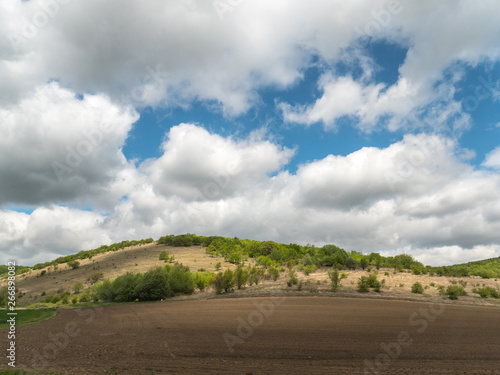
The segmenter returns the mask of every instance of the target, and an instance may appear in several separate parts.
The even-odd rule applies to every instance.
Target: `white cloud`
[[[152,161],[142,170],[128,172],[126,198],[117,203],[107,216],[93,212],[54,206],[37,208],[31,215],[2,211],[0,220],[5,223],[2,238],[8,239],[1,248],[5,258],[11,249],[17,249],[20,259],[27,263],[97,246],[103,243],[168,234],[192,232],[204,235],[221,235],[299,243],[334,243],[349,250],[374,251],[401,250],[416,255],[420,260],[433,265],[478,259],[497,255],[500,247],[500,200],[496,193],[500,188],[500,177],[495,173],[473,168],[461,160],[456,143],[445,138],[427,135],[410,136],[383,149],[365,148],[346,156],[330,156],[300,166],[295,174],[279,169],[287,162],[291,152],[269,143],[256,140],[224,138],[193,125],[183,124],[172,129],[165,143],[164,156]],[[241,169],[230,181],[240,187],[222,189],[218,199],[191,200],[183,190],[209,181],[211,172],[224,174],[226,157],[239,162]],[[204,160],[195,155],[184,155],[195,146],[204,150]],[[261,160],[269,151],[276,162],[268,166]],[[397,178],[392,186],[383,175],[394,172]],[[250,179],[249,185],[239,185]]]
[[[50,83],[36,89],[20,102],[0,110],[1,127],[0,148],[0,203],[12,202],[33,205],[51,202],[68,202],[77,199],[88,199],[92,196],[106,194],[106,188],[127,165],[126,161],[120,150],[124,143],[132,124],[139,117],[132,108],[116,106],[104,95],[87,95],[81,100],[75,98],[75,94],[69,90],[63,89],[56,83]]]
[[[295,151],[286,148],[282,148],[269,142],[251,138],[244,140],[225,138],[215,134],[211,134],[203,128],[190,124],[181,124],[171,128],[163,145],[163,155],[158,159],[145,163],[144,170],[151,175],[151,180],[156,191],[165,196],[175,195],[189,200],[222,199],[235,193],[254,188],[254,185],[264,182],[269,174],[278,171],[287,164]]]
[[[486,155],[486,157],[483,163],[483,166],[490,168],[496,169],[500,169],[500,146],[499,146]]]

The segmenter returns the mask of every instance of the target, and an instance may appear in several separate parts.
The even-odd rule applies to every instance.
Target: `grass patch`
[[[33,324],[44,321],[50,318],[55,315],[57,309],[29,309],[27,310],[16,310],[17,314],[16,319],[16,326],[28,325]],[[6,328],[10,325],[6,322],[11,316],[7,316],[8,309],[0,309],[0,328]]]

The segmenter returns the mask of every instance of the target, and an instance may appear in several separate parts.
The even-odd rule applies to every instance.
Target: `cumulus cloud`
[[[211,134],[203,128],[192,124],[181,124],[171,128],[163,145],[163,155],[159,158],[146,163],[143,167],[146,173],[150,174],[152,183],[156,191],[165,196],[173,195],[192,200],[222,199],[235,193],[254,188],[253,186],[266,181],[268,175],[279,170],[288,163],[294,151],[263,140],[252,138],[241,140],[221,137],[215,134]]]
[[[214,234],[275,241],[322,244],[334,243],[347,249],[367,252],[391,249],[411,253],[423,262],[434,265],[478,259],[499,254],[500,234],[499,198],[500,176],[490,171],[474,168],[462,162],[457,143],[446,138],[429,135],[408,136],[386,148],[365,148],[346,156],[333,155],[301,165],[295,174],[280,169],[292,152],[266,142],[256,142],[253,150],[251,138],[237,140],[214,135],[195,125],[183,124],[171,129],[161,157],[148,163],[130,176],[126,198],[119,201],[107,215],[56,206],[40,207],[30,215],[3,210],[1,219],[6,229],[3,236],[9,239],[1,249],[22,249],[18,257],[32,263],[29,253],[36,254],[36,259],[78,250],[125,239],[158,237],[167,233],[195,232],[204,235]],[[223,174],[226,167],[216,150],[238,161],[255,161],[255,169],[247,174],[241,172],[233,175],[235,185],[252,178],[251,183],[237,189],[225,188],[218,199],[191,199],[184,196],[184,189],[210,181],[210,171]],[[260,154],[267,151],[283,156],[280,163],[264,167]],[[175,158],[195,145],[207,151],[203,160],[193,155]],[[393,181],[384,177],[387,172],[398,177]],[[177,163],[188,159],[191,164],[175,167]]]
[[[17,103],[0,110],[1,131],[0,146],[0,204],[10,202],[33,205],[55,202],[68,202],[78,199],[88,199],[92,196],[105,193],[107,188],[128,164],[120,150],[124,143],[132,124],[138,117],[137,113],[129,107],[121,107],[114,104],[104,95],[86,95],[81,99],[76,98],[74,93],[69,90],[61,88],[58,83],[51,83],[37,88],[24,99]]]
[[[30,214],[0,210],[1,256],[16,256],[26,264],[119,240],[188,232],[305,243],[335,243],[350,250],[373,251],[396,249],[415,253],[422,261],[434,264],[498,255],[500,240],[499,149],[493,150],[477,168],[466,162],[470,151],[461,149],[456,140],[427,134],[409,135],[385,148],[366,147],[345,156],[333,154],[299,166],[293,173],[286,169],[296,152],[254,134],[246,138],[222,137],[194,124],[178,124],[167,132],[160,157],[135,165],[120,152],[138,116],[137,109],[160,106],[187,109],[195,102],[229,117],[245,114],[261,102],[263,89],[284,90],[298,85],[313,62],[321,75],[317,84],[321,96],[305,103],[277,102],[286,121],[304,124],[322,123],[328,129],[336,129],[340,118],[357,119],[357,127],[366,133],[377,130],[381,123],[390,130],[422,128],[450,128],[456,135],[470,127],[470,115],[456,97],[456,85],[462,78],[456,63],[473,66],[485,61],[498,61],[499,2],[443,1],[438,4],[403,0],[396,8],[384,0],[340,1],[243,1],[221,17],[210,1],[57,1],[3,1],[0,6],[0,208],[18,204],[38,207]],[[388,84],[375,81],[374,64],[363,49],[368,40],[390,42],[408,50],[395,83]],[[363,71],[358,76],[335,69],[338,63],[354,64]]]

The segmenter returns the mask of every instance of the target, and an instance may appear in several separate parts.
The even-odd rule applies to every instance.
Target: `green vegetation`
[[[423,294],[424,290],[424,289],[423,285],[419,282],[417,282],[413,284],[411,288],[411,292],[417,294]]]
[[[19,326],[32,324],[43,321],[48,319],[54,315],[56,311],[55,309],[31,309],[27,310],[16,310],[17,314],[16,319],[16,325]],[[7,321],[9,317],[7,314],[8,310],[6,309],[0,309],[0,328],[4,328],[8,327]]]
[[[116,251],[122,249],[126,247],[133,246],[139,244],[151,243],[154,241],[151,237],[147,239],[130,241],[124,241],[117,243],[109,245],[103,245],[96,249],[84,251],[81,251],[76,254],[60,257],[52,261],[43,263],[39,263],[32,267],[33,270],[41,269],[46,267],[53,266],[63,263],[67,263],[76,260],[91,259],[93,256],[111,251]]]
[[[380,292],[382,287],[383,283],[378,280],[376,271],[368,276],[362,276],[358,281],[358,292],[363,293],[367,293],[371,290],[369,289],[374,289],[375,292]]]
[[[22,266],[17,266],[16,264],[15,269],[16,275],[19,275],[27,272],[30,271],[31,268],[30,267]],[[0,277],[4,278],[7,277],[8,271],[8,266],[6,265],[0,265]]]
[[[479,276],[485,278],[496,278],[500,277],[500,257],[477,261],[471,262],[449,266],[437,267],[429,267],[430,270],[441,276],[468,276],[472,275]]]
[[[332,292],[336,292],[341,285],[341,280],[348,277],[344,273],[340,275],[337,269],[332,269],[334,270],[328,270],[328,275],[331,281],[331,290]]]
[[[491,297],[496,299],[500,299],[500,292],[492,287],[482,287],[484,288],[477,289],[473,289],[473,292],[478,294],[483,298]]]
[[[96,283],[92,288],[90,296],[94,302],[100,301],[111,302],[128,302],[138,300],[142,301],[157,300],[174,296],[194,293],[195,287],[195,278],[188,268],[180,264],[172,266],[158,267],[143,274],[128,272],[120,276],[113,280],[108,279]],[[83,294],[80,298],[80,302],[82,302]]]
[[[462,286],[454,285],[449,285],[446,289],[445,291],[443,286],[443,288],[439,288],[441,294],[448,297],[448,298],[452,300],[456,300],[461,296],[467,296],[466,292]]]

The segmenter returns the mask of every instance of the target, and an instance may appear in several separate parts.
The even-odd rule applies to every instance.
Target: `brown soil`
[[[65,374],[114,374],[113,369],[119,374],[392,374],[500,374],[500,308],[371,299],[304,297],[283,297],[276,299],[269,298],[241,298],[142,303],[87,309],[65,309],[52,319],[36,325],[18,328],[17,349],[18,366],[28,370],[54,371]],[[6,340],[2,340],[1,350],[5,352]],[[0,335],[6,337],[7,331],[2,329]]]

